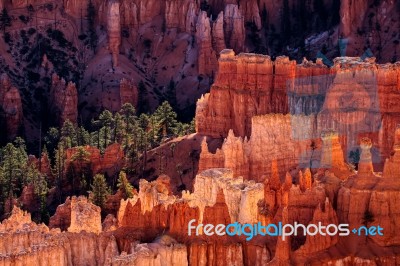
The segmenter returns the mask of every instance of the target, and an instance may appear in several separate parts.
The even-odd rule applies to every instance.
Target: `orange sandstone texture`
[[[231,129],[234,136],[247,137],[251,143],[268,150],[268,146],[260,144],[263,139],[276,149],[285,152],[278,144],[282,141],[306,140],[310,141],[320,137],[323,131],[333,130],[337,132],[344,155],[337,158],[347,158],[349,153],[359,147],[358,138],[365,136],[371,138],[375,156],[374,163],[382,166],[385,159],[389,157],[394,140],[394,131],[400,120],[395,102],[400,97],[399,88],[399,64],[376,64],[374,59],[365,59],[344,57],[335,59],[333,67],[329,69],[318,60],[314,63],[305,60],[299,65],[285,57],[278,57],[274,62],[267,56],[251,54],[240,54],[236,56],[232,50],[224,50],[220,56],[218,74],[210,92],[198,100],[196,114],[196,129],[198,133],[216,138],[227,138]],[[254,117],[271,113],[315,115],[314,122],[310,119],[305,125],[289,120],[285,127],[279,121],[275,129],[271,124],[260,132]],[[309,128],[312,135],[304,135],[302,127]],[[301,153],[289,153],[293,157],[301,156]],[[230,164],[242,165],[242,161],[238,161]],[[200,163],[202,169],[206,169],[208,165]],[[348,87],[353,88],[349,96]],[[283,172],[289,169],[280,168]],[[293,160],[289,160],[288,164],[292,164]],[[280,159],[285,156],[276,156]],[[259,138],[258,142],[253,140]],[[332,143],[337,144],[336,140]]]

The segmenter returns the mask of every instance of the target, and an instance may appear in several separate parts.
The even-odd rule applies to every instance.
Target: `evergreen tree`
[[[21,191],[23,186],[23,179],[25,172],[27,157],[24,158],[23,156],[25,152],[21,152],[22,147],[15,147],[12,143],[8,143],[1,151],[1,159],[2,159],[0,164],[2,196],[2,203],[4,204],[6,199],[9,199],[11,201],[14,196],[20,196],[18,195]]]
[[[32,177],[31,182],[33,186],[34,190],[34,194],[40,204],[40,215],[41,221],[46,221],[49,217],[49,215],[47,211],[47,195],[49,190],[46,176],[42,175],[38,170],[38,169],[34,168]]]
[[[117,187],[124,193],[125,197],[125,199],[128,198],[132,198],[133,196],[133,187],[130,183],[125,172],[121,171],[119,175],[119,177]]]
[[[165,101],[158,107],[154,114],[154,115],[157,119],[159,124],[163,131],[163,136],[174,134],[174,129],[176,126],[178,122],[177,121],[177,116],[170,105],[167,101]]]
[[[121,143],[123,140],[125,135],[124,132],[123,118],[120,113],[116,113],[114,116],[114,128],[113,141],[117,143]]]
[[[75,126],[68,120],[66,121],[65,121],[62,128],[61,129],[61,140],[66,148],[69,148],[74,147],[78,145],[77,139],[76,130]]]
[[[66,161],[64,147],[62,142],[58,143],[58,147],[55,151],[55,164],[53,170],[53,174],[55,177],[55,183],[57,195],[60,205],[62,201],[63,191],[64,171],[65,159]]]
[[[107,199],[107,197],[110,193],[110,189],[107,185],[105,177],[101,174],[98,174],[94,176],[93,185],[91,185],[91,192],[90,197],[93,203],[99,207],[103,207]]]
[[[111,112],[107,110],[106,110],[102,112],[99,117],[98,123],[101,127],[100,131],[100,135],[102,135],[102,140],[103,142],[101,146],[102,146],[103,150],[105,150],[108,146],[111,141],[111,138],[112,128],[114,120],[113,116]]]
[[[80,146],[85,146],[90,144],[90,134],[85,128],[81,126],[76,130],[77,138],[77,145]]]
[[[124,121],[124,129],[123,144],[125,148],[129,147],[130,143],[134,140],[136,144],[137,132],[137,118],[135,114],[136,113],[135,109],[132,104],[128,103],[127,103],[122,106],[122,107],[120,111]]]
[[[148,137],[148,140],[151,148],[155,147],[159,145],[160,137],[159,130],[160,132],[160,125],[158,117],[157,118],[154,114],[149,116],[149,121],[147,133]]]
[[[44,140],[49,152],[50,158],[54,158],[55,153],[54,152],[56,149],[60,139],[60,134],[58,129],[53,127],[51,127],[48,131],[44,139]]]
[[[71,160],[71,162],[73,162],[77,163],[78,169],[74,169],[74,175],[72,178],[72,188],[74,192],[76,188],[75,186],[76,180],[76,178],[79,178],[79,189],[83,190],[87,189],[86,185],[91,183],[89,179],[88,181],[88,177],[90,176],[87,165],[90,161],[90,155],[91,155],[84,147],[80,146],[79,146],[76,152],[72,155]]]

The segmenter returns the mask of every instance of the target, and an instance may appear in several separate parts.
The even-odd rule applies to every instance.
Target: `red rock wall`
[[[68,120],[73,123],[77,125],[78,113],[78,93],[75,84],[71,82],[67,84],[64,79],[60,79],[55,73],[52,77],[52,85],[50,89],[50,106],[54,115],[60,126],[64,125],[64,122]]]
[[[253,131],[251,121],[254,116],[271,113],[285,113],[305,114],[318,113],[315,128],[315,133],[319,134],[324,130],[333,129],[338,132],[346,158],[351,150],[357,148],[359,137],[366,136],[372,139],[374,147],[379,150],[374,156],[378,156],[373,162],[382,166],[384,159],[390,155],[396,125],[400,122],[396,102],[400,96],[399,65],[395,64],[378,65],[372,58],[361,61],[357,58],[339,58],[335,60],[335,65],[330,69],[323,65],[321,61],[314,63],[306,61],[299,65],[285,57],[278,57],[274,62],[267,56],[248,54],[241,54],[237,56],[230,50],[225,50],[220,56],[218,74],[209,94],[207,94],[198,101],[196,113],[196,129],[198,133],[216,138],[226,137],[231,128],[235,136],[247,137],[252,136]],[[352,88],[351,95],[354,99],[339,104],[342,98],[348,94],[348,88]],[[355,111],[350,112],[344,111],[344,104],[357,105]],[[280,132],[290,137],[290,131]]]
[[[19,91],[16,87],[13,87],[9,78],[6,74],[2,74],[0,80],[0,107],[2,108],[3,116],[5,127],[4,132],[9,140],[13,140],[18,134],[22,125],[23,121],[23,117],[22,100]]]

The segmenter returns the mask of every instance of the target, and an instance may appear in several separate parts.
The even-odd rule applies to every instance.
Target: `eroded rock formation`
[[[101,154],[100,150],[95,147],[89,146],[84,147],[85,151],[88,152],[88,158],[87,162],[93,174],[102,173],[107,173],[111,176],[116,173],[122,168],[124,155],[121,147],[118,143],[114,143],[109,146],[105,149],[104,154]],[[73,155],[78,151],[79,147],[75,147],[66,150],[66,165],[65,169],[68,169],[69,166],[75,167],[76,170],[82,170],[78,168],[81,167],[80,163],[72,160]]]
[[[100,213],[101,211],[100,207],[96,206],[89,202],[86,197],[81,196],[79,197],[72,197],[71,202],[71,219],[70,225],[68,229],[68,232],[78,233],[82,231],[87,231],[85,232],[99,234],[102,230],[101,221],[101,217]]]
[[[52,114],[56,117],[55,118],[58,122],[61,127],[67,120],[77,125],[78,113],[78,93],[75,84],[71,82],[67,84],[64,79],[60,79],[60,77],[53,73],[52,79],[52,83],[50,91],[50,99],[51,97],[50,106],[52,110]]]
[[[14,139],[18,134],[22,125],[23,119],[22,100],[19,91],[16,87],[12,86],[11,82],[9,78],[6,74],[2,74],[0,80],[0,105],[2,114],[5,132],[4,132],[8,139]]]
[[[132,104],[136,109],[138,106],[138,91],[137,87],[133,84],[133,82],[126,79],[122,79],[120,83],[120,94],[121,108],[125,103],[129,103]]]
[[[108,1],[107,23],[108,37],[109,45],[109,49],[112,56],[112,64],[114,68],[118,66],[118,61],[119,51],[121,43],[121,26],[120,17],[121,19],[120,12],[120,4],[119,0]]]
[[[292,126],[282,133],[293,138],[312,141],[324,131],[334,130],[338,133],[340,143],[344,152],[343,157],[347,160],[349,153],[358,147],[358,138],[364,136],[369,136],[376,147],[373,163],[383,165],[383,161],[390,155],[394,139],[393,134],[399,119],[395,114],[396,108],[393,101],[400,96],[397,89],[399,85],[399,64],[390,64],[380,65],[375,63],[374,59],[346,58],[335,58],[335,65],[330,69],[323,65],[319,59],[315,64],[305,60],[302,64],[297,65],[286,57],[278,57],[274,62],[267,56],[251,54],[241,54],[236,56],[232,50],[224,50],[220,56],[218,74],[209,94],[204,95],[197,103],[196,118],[196,129],[198,133],[216,138],[227,137],[229,130],[233,130],[234,136],[250,137],[250,143],[254,134],[258,134],[257,122],[252,117],[270,113],[290,113],[298,115],[316,115],[315,121],[305,122],[308,128],[313,132],[314,136],[307,135],[303,136],[297,131],[302,130],[303,125],[290,122]],[[347,91],[349,87],[355,88],[351,92]],[[335,165],[343,170],[343,165]],[[323,149],[328,150],[326,144]],[[337,160],[342,160],[340,155]],[[280,129],[283,125],[277,125]]]

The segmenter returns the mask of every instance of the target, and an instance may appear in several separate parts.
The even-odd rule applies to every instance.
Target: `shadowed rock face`
[[[18,134],[23,121],[23,117],[22,102],[20,94],[16,87],[12,86],[11,82],[9,78],[6,74],[2,74],[0,80],[0,106],[2,110],[2,123],[4,123],[3,134],[10,140],[15,138]]]
[[[68,120],[74,124],[77,124],[78,116],[78,93],[75,84],[71,82],[66,83],[66,81],[55,74],[52,77],[52,83],[50,91],[51,105],[52,113],[60,126],[64,125],[64,122]]]

